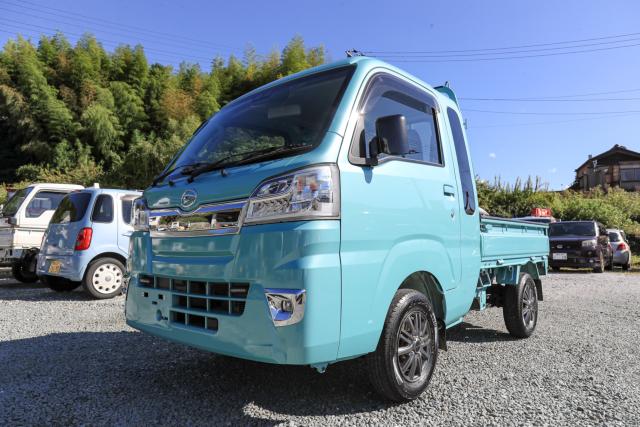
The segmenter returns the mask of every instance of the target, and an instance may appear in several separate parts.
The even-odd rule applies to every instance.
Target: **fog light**
[[[265,289],[265,294],[268,304],[272,321],[276,327],[290,325],[300,322],[303,319],[306,301],[306,291],[298,289]]]

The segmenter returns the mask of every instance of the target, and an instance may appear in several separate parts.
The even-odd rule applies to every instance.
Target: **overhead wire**
[[[146,28],[124,24],[78,13],[36,3],[25,0],[18,2],[4,0],[1,4],[3,3],[8,6],[34,11],[48,15],[68,19],[70,18],[75,20],[92,22],[91,25],[95,25],[96,22],[103,26],[110,27],[118,27],[127,30],[128,34],[135,32],[149,35],[155,37],[161,37],[173,42],[176,39],[181,39],[190,44],[197,43],[209,48],[214,47],[238,51],[242,50],[241,48],[190,37],[147,29]],[[41,19],[51,19],[47,18],[38,17]],[[59,13],[46,11],[51,10]],[[23,13],[17,12],[11,11],[15,13]]]
[[[365,50],[362,52],[378,54],[400,53],[409,54],[421,54],[444,53],[460,53],[486,51],[509,50],[545,46],[553,46],[561,44],[569,44],[608,39],[617,38],[636,36],[640,35],[640,32],[633,32],[624,34],[605,36],[582,39],[568,41],[564,41],[541,43],[504,47],[482,48],[458,50],[446,50],[424,51],[385,51]]]

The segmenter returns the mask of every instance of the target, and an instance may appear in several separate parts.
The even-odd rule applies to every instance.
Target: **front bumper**
[[[598,265],[600,261],[598,257],[572,257],[565,260],[555,260],[549,259],[549,267],[556,267],[579,268],[594,268]]]
[[[147,233],[132,234],[131,278],[127,289],[126,312],[127,323],[137,329],[170,340],[213,352],[241,358],[271,363],[304,365],[331,362],[337,359],[340,326],[341,279],[339,253],[340,223],[338,219],[244,226],[239,234],[209,237],[171,237],[151,239]],[[274,326],[264,289],[281,289],[304,290],[306,299],[304,317],[297,323],[284,326]],[[233,298],[233,286],[247,286],[247,293],[241,298]],[[148,277],[154,277],[156,286],[141,286],[141,278],[146,282]],[[225,289],[227,285],[230,293],[226,296],[213,289]]]

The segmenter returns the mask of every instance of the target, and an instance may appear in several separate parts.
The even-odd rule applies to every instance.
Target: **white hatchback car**
[[[621,266],[625,271],[630,269],[631,265],[631,250],[626,235],[623,230],[615,229],[607,229],[608,232],[613,255],[613,266]]]

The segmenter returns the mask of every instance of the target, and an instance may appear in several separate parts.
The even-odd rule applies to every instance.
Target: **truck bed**
[[[489,268],[524,264],[530,261],[540,261],[549,255],[548,230],[548,225],[519,220],[485,216],[480,218],[481,240],[481,259],[483,268]]]

